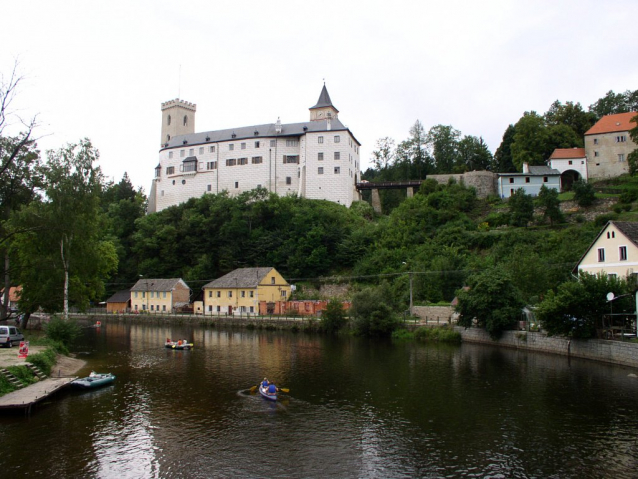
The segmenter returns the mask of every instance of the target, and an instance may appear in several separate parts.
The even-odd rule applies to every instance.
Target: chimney
[[[527,173],[527,175],[530,171],[529,170],[529,164],[526,162],[524,162],[523,165],[523,173]]]

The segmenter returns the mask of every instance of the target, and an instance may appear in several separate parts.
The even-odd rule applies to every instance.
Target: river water
[[[28,416],[0,416],[0,477],[195,478],[272,477],[293,478],[335,477],[388,478],[414,477],[571,478],[630,478],[638,476],[638,379],[630,376],[634,370],[556,356],[511,351],[476,345],[432,345],[276,332],[208,329],[195,326],[140,325],[114,322],[97,329],[87,329],[75,348],[78,356],[89,361],[84,371],[113,372],[118,378],[112,386],[89,392],[62,391]],[[291,391],[275,404],[247,391],[265,376]],[[166,337],[192,339],[197,347],[190,351],[174,351],[162,347]]]

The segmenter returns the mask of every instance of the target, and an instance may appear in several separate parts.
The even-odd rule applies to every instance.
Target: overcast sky
[[[634,25],[638,12],[637,0],[431,1],[286,1],[112,1],[22,1],[3,2],[0,35],[0,72],[7,78],[17,57],[20,74],[25,77],[14,105],[25,118],[37,113],[39,145],[44,152],[88,136],[101,153],[100,165],[107,176],[118,182],[127,171],[134,185],[148,193],[158,160],[162,102],[178,97],[197,104],[196,132],[275,122],[279,116],[283,123],[306,121],[325,81],[339,117],[361,143],[361,160],[365,170],[377,139],[388,136],[402,142],[417,119],[428,129],[437,124],[452,125],[466,135],[482,136],[494,153],[508,124],[516,122],[528,109],[544,113],[554,100],[579,102],[586,108],[609,91],[638,90],[638,48]]]

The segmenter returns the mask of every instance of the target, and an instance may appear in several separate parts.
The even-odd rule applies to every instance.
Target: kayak
[[[188,343],[188,342],[184,340],[174,341],[167,340],[165,343],[165,347],[168,348],[182,350],[186,350],[191,349],[195,346],[194,345],[193,343]]]
[[[269,400],[276,401],[277,399],[277,393],[270,393],[268,392],[268,388],[264,388],[261,384],[259,387],[259,392],[261,396]]]
[[[77,379],[71,382],[71,385],[77,388],[88,389],[96,388],[108,385],[114,382],[115,376],[111,373],[105,373],[103,374],[91,372],[91,373],[88,377],[82,378]]]

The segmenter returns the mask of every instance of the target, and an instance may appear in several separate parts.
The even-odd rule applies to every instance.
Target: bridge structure
[[[356,183],[356,187],[359,192],[366,190],[371,190],[372,206],[375,212],[381,214],[381,203],[379,194],[379,190],[384,189],[407,189],[407,197],[413,197],[415,187],[419,187],[424,180],[407,180],[405,181],[379,182],[372,182],[364,181]]]

